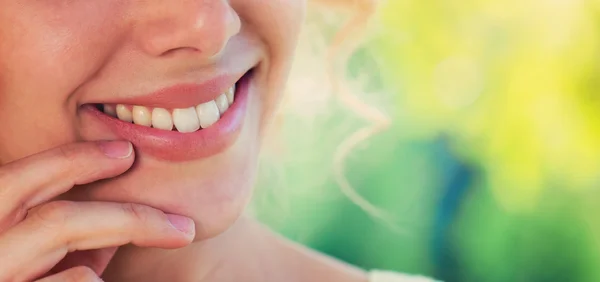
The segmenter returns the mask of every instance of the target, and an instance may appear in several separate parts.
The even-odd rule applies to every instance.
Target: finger
[[[96,142],[76,143],[49,150],[8,164],[0,168],[0,233],[24,218],[28,209],[64,193],[76,185],[90,183],[102,179],[117,176],[130,168],[133,162],[133,151],[131,143],[123,141],[114,141],[112,142]]]
[[[69,253],[69,254],[50,270],[50,273],[58,273],[74,267],[81,266],[85,266],[91,268],[95,272],[100,275],[104,272],[106,268],[118,249],[118,247],[112,247],[110,248],[106,248],[93,250],[77,251]]]
[[[99,282],[103,281],[93,270],[87,267],[80,266],[66,270],[57,274],[35,281],[38,282],[67,282],[65,281],[72,282]]]
[[[182,247],[190,243],[193,239],[195,230],[193,221],[185,217],[166,214],[156,209],[144,205],[101,202],[77,202],[57,201],[45,204],[36,209],[23,221],[0,236],[0,259],[3,263],[0,273],[0,281],[17,273],[23,273],[32,278],[38,277],[47,272],[71,251],[98,249],[119,246],[131,243],[143,247],[174,248]]]

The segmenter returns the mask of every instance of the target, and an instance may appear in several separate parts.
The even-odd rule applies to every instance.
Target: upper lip
[[[201,104],[215,99],[237,83],[245,73],[238,73],[234,74],[227,74],[219,75],[199,83],[181,83],[166,87],[153,92],[126,98],[120,98],[114,101],[106,101],[103,103],[112,104],[117,104],[136,105],[149,107],[172,108],[187,108]]]

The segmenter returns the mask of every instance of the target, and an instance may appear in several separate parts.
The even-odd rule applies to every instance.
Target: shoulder
[[[369,282],[367,273],[363,270],[328,256],[292,242],[287,241],[283,250],[284,255],[280,257],[282,262],[285,262],[287,266],[291,266],[288,273],[292,273],[297,280],[292,280],[297,282],[312,281],[345,282]]]
[[[421,276],[416,276],[388,271],[374,270],[368,272],[328,256],[292,242],[287,241],[283,244],[286,251],[282,261],[288,262],[287,266],[292,265],[292,270],[287,273],[294,273],[292,276],[299,279],[293,281],[303,282],[304,281],[354,282],[437,282],[434,280]]]
[[[293,282],[317,281],[340,282],[435,282],[433,280],[421,277],[383,271],[372,271],[368,272],[324,254],[287,239],[280,235],[272,232],[263,226],[259,225],[260,238],[265,242],[261,246],[270,246],[267,248],[272,260],[271,266],[272,275],[277,276],[279,281],[283,280]]]

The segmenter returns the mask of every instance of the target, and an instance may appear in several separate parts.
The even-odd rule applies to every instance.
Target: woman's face
[[[75,200],[96,200],[141,203],[169,212],[190,216],[196,221],[198,239],[214,236],[229,227],[240,214],[250,197],[262,134],[282,93],[303,14],[305,0],[70,0],[0,0],[0,118],[2,125],[0,132],[0,162],[5,163],[57,146],[78,141],[109,140],[130,140],[136,149],[136,160],[132,169],[123,175],[113,179],[73,189],[66,197]],[[236,85],[233,103],[224,95]]]

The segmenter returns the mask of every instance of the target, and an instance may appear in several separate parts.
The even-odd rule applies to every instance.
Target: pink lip
[[[137,150],[168,161],[187,161],[211,156],[220,153],[232,145],[238,137],[241,130],[246,112],[250,87],[251,73],[248,73],[239,80],[237,84],[234,103],[224,114],[219,121],[212,126],[192,133],[183,133],[156,129],[125,122],[107,115],[100,111],[93,104],[86,104],[81,107],[82,114],[91,115],[104,124],[118,136],[133,143]],[[151,106],[155,104],[161,108],[172,101],[163,100],[169,97],[178,97],[176,103],[192,100],[198,104],[203,103],[196,101],[197,97],[209,97],[205,93],[199,95],[197,91],[187,92],[197,88],[190,88],[186,85],[173,87],[154,93],[155,96],[145,96],[147,100],[139,97],[131,100],[110,101],[116,103],[142,105]],[[201,89],[208,89],[209,93],[221,93],[221,85],[228,85],[226,89],[232,86],[235,82],[227,83],[231,80],[223,78],[212,83],[204,84]],[[194,104],[187,103],[184,108]],[[191,98],[186,98],[186,94],[190,94]]]

